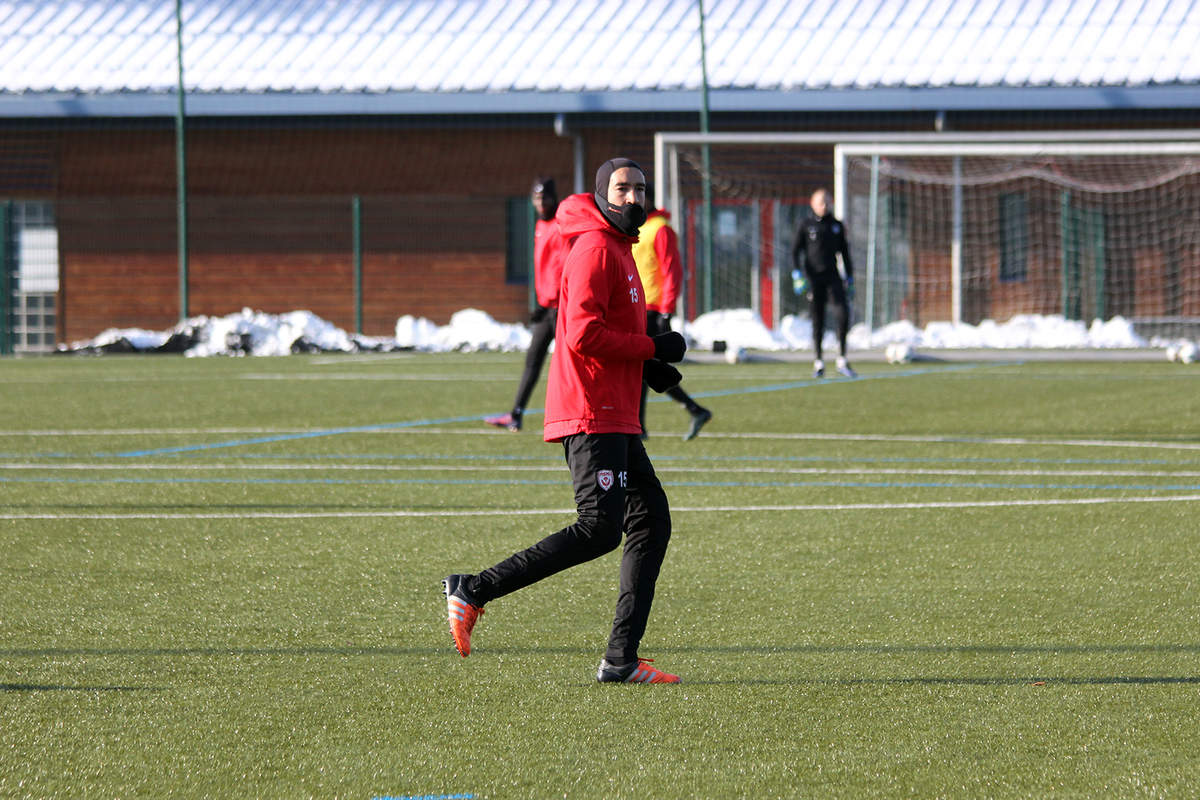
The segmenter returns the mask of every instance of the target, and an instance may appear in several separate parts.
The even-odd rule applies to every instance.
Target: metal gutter
[[[690,90],[600,92],[394,92],[390,93],[190,92],[188,98],[189,117],[393,115],[587,113],[695,113],[699,106],[699,92]],[[710,108],[714,113],[963,111],[1110,110],[1200,108],[1200,84],[1128,87],[980,87],[837,89],[790,91],[715,89],[710,91]],[[173,91],[108,93],[0,93],[0,118],[170,117],[174,114],[176,100]]]

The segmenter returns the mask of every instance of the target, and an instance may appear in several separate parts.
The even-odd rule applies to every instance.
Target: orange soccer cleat
[[[602,659],[597,675],[597,682],[652,683],[663,683],[676,684],[681,683],[681,678],[677,675],[664,672],[649,666],[653,660],[640,658],[635,662],[620,666],[612,666],[606,659]]]
[[[520,432],[522,425],[522,418],[511,413],[504,414],[485,418],[486,423],[495,427],[506,429],[511,432]]]
[[[462,584],[468,575],[451,575],[442,581],[444,593],[447,599],[448,618],[450,630],[456,648],[460,655],[465,658],[471,653],[471,635],[478,617],[484,613],[483,607],[472,603],[462,588]]]

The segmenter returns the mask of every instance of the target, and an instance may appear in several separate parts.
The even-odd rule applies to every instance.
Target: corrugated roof
[[[684,92],[690,108],[701,85],[698,9],[695,0],[646,0],[638,5],[612,0],[184,0],[185,85],[190,92],[213,96],[264,95],[304,96],[312,106],[335,96],[422,96],[432,111],[477,105],[503,110],[566,110],[623,108],[620,97],[644,96],[648,108],[668,107]],[[1068,88],[1093,90],[1174,87],[1179,102],[1200,105],[1200,0],[709,0],[706,4],[707,65],[710,89],[727,104],[740,96],[751,108],[766,96],[792,97],[817,90],[888,93],[934,90]],[[0,91],[6,100],[70,96],[88,100],[170,94],[176,85],[176,26],[173,0],[0,0]]]

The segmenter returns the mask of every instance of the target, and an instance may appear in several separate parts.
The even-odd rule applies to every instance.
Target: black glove
[[[685,339],[679,332],[671,331],[653,337],[655,349],[654,358],[658,360],[672,363],[681,361],[687,348]]]
[[[644,362],[643,373],[643,378],[646,384],[657,393],[662,393],[679,384],[682,379],[682,375],[675,367],[656,359],[651,359]]]
[[[653,336],[669,332],[672,330],[670,323],[670,315],[648,310],[647,315],[647,334]]]

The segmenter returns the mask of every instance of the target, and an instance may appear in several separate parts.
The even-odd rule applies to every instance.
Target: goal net
[[[685,252],[687,316],[728,308],[753,308],[770,327],[788,314],[807,314],[806,300],[793,294],[790,277],[796,228],[816,187],[833,191],[837,216],[846,223],[856,283],[854,319],[878,327],[904,319],[919,327],[932,322],[1002,322],[1021,314],[1056,315],[1085,322],[1125,316],[1143,336],[1194,336],[1200,332],[1200,141],[1169,141],[1166,134],[1124,138],[1021,141],[1022,135],[963,137],[908,135],[885,142],[877,135],[758,134],[660,134],[656,141],[656,173],[664,177],[659,201],[673,213]]]

